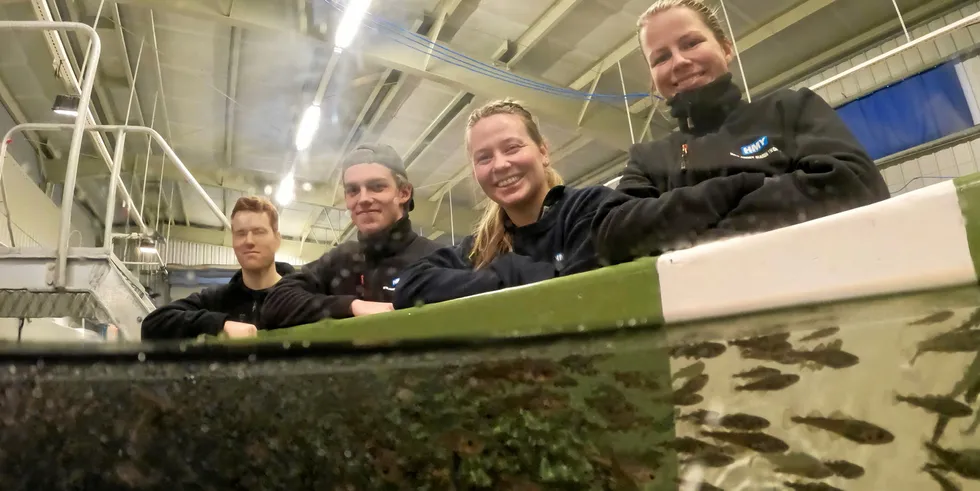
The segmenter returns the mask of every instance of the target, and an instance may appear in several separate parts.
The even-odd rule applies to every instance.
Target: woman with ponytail
[[[612,191],[604,187],[590,187],[577,190],[563,186],[561,178],[551,165],[548,146],[534,117],[519,103],[511,100],[502,100],[489,103],[470,114],[466,131],[466,147],[476,179],[490,202],[473,235],[467,237],[456,247],[442,249],[408,267],[401,275],[395,293],[394,308],[405,308],[459,298],[595,269],[599,266],[590,237],[590,224],[599,205]]]

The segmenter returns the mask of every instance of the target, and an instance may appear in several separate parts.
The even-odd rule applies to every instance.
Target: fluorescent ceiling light
[[[316,133],[321,119],[321,111],[319,105],[313,104],[307,108],[304,113],[295,137],[295,146],[298,151],[304,151],[309,148]]]
[[[272,194],[273,189],[271,185],[266,185],[263,190],[265,195],[267,195],[267,196]]]
[[[144,254],[157,254],[158,251],[153,240],[148,239],[144,239],[140,241],[139,251]]]
[[[55,114],[76,117],[78,114],[79,98],[76,96],[60,94],[56,96],[52,109]]]
[[[356,35],[362,23],[364,17],[371,3],[371,0],[350,0],[345,9],[336,33],[334,42],[335,50],[348,48]]]
[[[275,197],[276,202],[283,206],[290,204],[293,200],[295,196],[295,183],[293,171],[290,171],[283,179],[278,186]]]

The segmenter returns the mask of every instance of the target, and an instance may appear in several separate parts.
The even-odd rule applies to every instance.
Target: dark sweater
[[[261,311],[270,289],[252,290],[244,284],[241,269],[226,284],[209,288],[161,307],[149,314],[142,323],[142,339],[177,339],[194,338],[202,334],[216,335],[222,331],[226,321],[235,321],[259,325]],[[294,268],[290,264],[276,262],[276,270],[279,275],[285,276],[294,272]]]
[[[604,261],[617,263],[717,238],[768,230],[798,223],[886,199],[890,195],[877,167],[832,108],[811,90],[780,90],[750,103],[744,101],[729,74],[704,87],[680,94],[668,103],[681,129],[660,140],[632,145],[629,162],[615,194],[603,204],[593,225],[597,247]]]
[[[513,240],[513,252],[501,254],[486,267],[476,270],[469,258],[474,240],[473,236],[466,237],[457,247],[444,248],[408,267],[403,273],[395,295],[394,306],[399,309],[439,302],[536,282],[595,269],[599,264],[588,229],[599,205],[613,191],[605,187],[591,187],[575,189],[558,186],[548,191],[539,221],[519,228],[508,223],[507,228]]]
[[[327,318],[339,319],[352,317],[351,304],[355,299],[391,303],[400,273],[408,265],[438,249],[438,244],[415,233],[409,220],[406,216],[388,229],[369,236],[360,236],[358,241],[344,243],[329,251],[319,259],[304,266],[300,272],[284,278],[272,289],[263,311],[262,328],[275,329],[311,323]]]

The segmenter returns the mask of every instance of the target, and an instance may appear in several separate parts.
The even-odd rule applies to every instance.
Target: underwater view
[[[370,346],[269,340],[256,344],[192,344],[74,349],[25,344],[4,346],[4,358],[13,361],[0,371],[0,489],[128,489],[709,490],[925,490],[980,489],[980,290],[963,289],[807,308],[672,327],[642,326],[508,339],[426,340]]]

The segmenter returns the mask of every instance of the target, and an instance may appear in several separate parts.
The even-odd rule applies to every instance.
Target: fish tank
[[[2,345],[0,417],[0,489],[659,490],[867,490],[980,489],[980,290],[975,283],[976,178],[965,178],[910,193],[879,204],[768,233],[721,242],[529,286],[409,310],[269,332],[250,340],[203,339],[184,342],[65,345],[21,343]],[[932,218],[914,230],[907,224],[924,217]],[[875,234],[852,234],[872,224]]]

